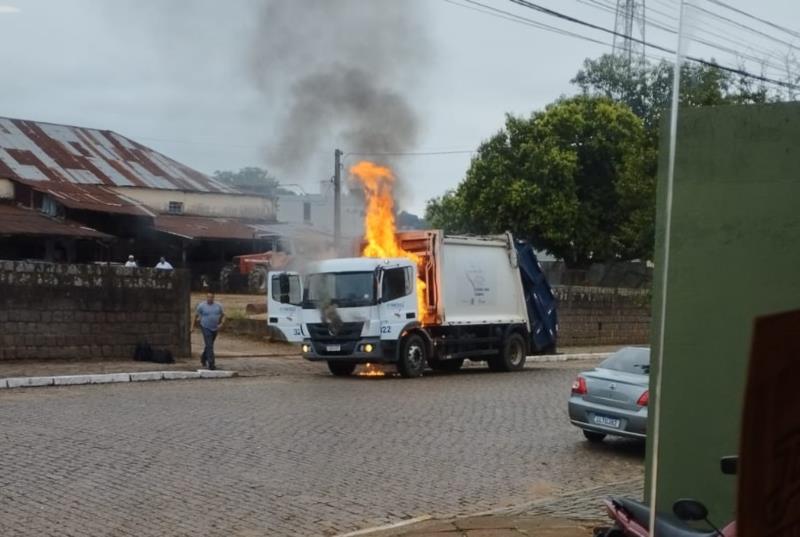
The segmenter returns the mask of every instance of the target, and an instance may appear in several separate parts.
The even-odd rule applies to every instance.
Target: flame
[[[351,167],[350,171],[357,179],[365,192],[367,204],[364,225],[364,239],[367,245],[363,248],[362,255],[366,257],[381,258],[406,258],[414,262],[418,269],[418,275],[422,272],[421,257],[402,248],[398,242],[396,235],[396,224],[394,210],[393,185],[396,179],[391,169],[369,161],[361,161]],[[427,317],[427,312],[425,295],[426,285],[424,281],[418,278],[416,284],[418,308],[420,315],[420,321],[424,322]]]
[[[372,377],[382,377],[386,375],[386,374],[383,370],[371,363],[366,363],[358,373],[357,376]]]

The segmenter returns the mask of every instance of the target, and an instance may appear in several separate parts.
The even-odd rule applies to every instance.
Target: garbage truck
[[[309,264],[304,274],[286,271],[269,272],[267,290],[268,323],[282,332],[288,341],[301,344],[303,358],[312,361],[324,361],[334,376],[350,376],[359,364],[394,364],[402,377],[418,377],[428,367],[434,370],[453,371],[460,369],[465,360],[486,362],[492,371],[514,371],[522,369],[529,354],[553,352],[557,343],[558,323],[555,299],[531,245],[513,238],[510,233],[498,236],[447,236],[440,229],[397,232],[397,242],[409,256],[394,258],[358,257],[330,259]]]

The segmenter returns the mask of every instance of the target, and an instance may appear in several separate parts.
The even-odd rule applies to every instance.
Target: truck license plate
[[[327,345],[325,349],[329,352],[337,352],[341,351],[341,345],[337,344],[333,344],[335,345]]]
[[[620,419],[612,418],[600,415],[594,415],[593,420],[594,424],[599,425],[615,428],[620,428]]]

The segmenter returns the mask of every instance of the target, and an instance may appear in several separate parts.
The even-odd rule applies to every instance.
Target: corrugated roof
[[[163,214],[157,216],[154,221],[154,228],[159,231],[189,239],[229,239],[250,240],[274,234],[258,230],[260,223],[243,219],[168,215]]]
[[[156,151],[111,131],[0,117],[0,177],[33,183],[88,185],[127,186],[201,192],[238,192],[200,172],[177,162]]]
[[[0,235],[34,235],[57,236],[82,238],[113,239],[111,236],[73,222],[50,218],[37,211],[7,204],[0,203]]]
[[[58,182],[19,181],[23,184],[39,192],[49,195],[56,201],[69,208],[91,211],[144,216],[153,216],[153,213],[140,204],[102,185],[89,185]]]

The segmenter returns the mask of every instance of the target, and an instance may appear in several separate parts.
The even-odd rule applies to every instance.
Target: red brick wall
[[[650,294],[648,290],[568,286],[559,286],[552,289],[558,301],[559,329],[559,347],[637,344],[649,344],[651,314],[650,303]]]

